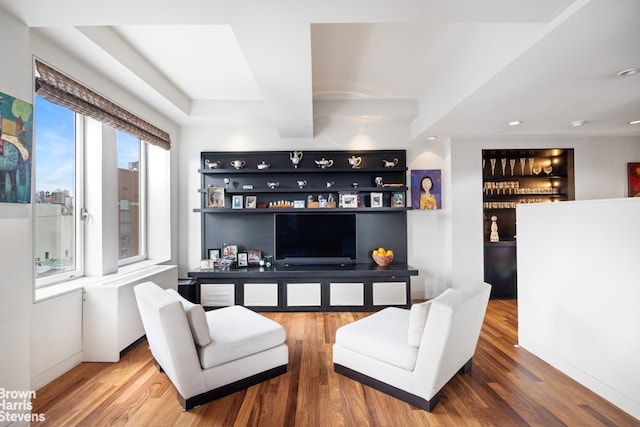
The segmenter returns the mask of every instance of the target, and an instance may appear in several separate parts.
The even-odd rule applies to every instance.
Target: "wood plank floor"
[[[125,353],[120,363],[84,363],[39,390],[33,404],[33,412],[45,414],[46,421],[31,425],[71,426],[369,426],[640,426],[640,422],[517,346],[517,309],[515,300],[491,300],[472,369],[469,373],[456,375],[443,389],[441,401],[431,413],[425,412],[333,372],[331,347],[337,327],[363,317],[368,313],[264,313],[286,327],[290,354],[289,370],[286,374],[184,413],[177,401],[175,390],[165,375],[156,369],[144,340]]]

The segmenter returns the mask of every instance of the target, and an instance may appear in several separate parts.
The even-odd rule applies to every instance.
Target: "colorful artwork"
[[[640,197],[640,163],[628,163],[628,197]]]
[[[0,184],[0,202],[23,203],[31,203],[31,165],[33,121],[33,108],[31,104],[2,93],[0,93]]]
[[[413,170],[411,173],[411,187],[412,209],[430,210],[441,209],[442,205],[441,196],[441,170]]]

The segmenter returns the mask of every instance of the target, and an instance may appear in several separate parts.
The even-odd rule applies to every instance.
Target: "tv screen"
[[[356,215],[352,213],[344,214],[301,213],[275,214],[275,260],[284,260],[288,258],[315,258],[318,262],[323,258],[327,259],[334,258],[348,258],[355,261],[356,255]]]

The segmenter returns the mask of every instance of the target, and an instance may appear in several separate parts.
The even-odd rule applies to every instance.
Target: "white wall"
[[[640,311],[637,306],[640,299],[640,283],[638,276],[640,229],[640,198],[628,198],[520,206],[517,210],[518,232],[518,318],[520,345],[637,418],[640,419]]]
[[[0,248],[0,341],[2,349],[0,353],[0,387],[9,390],[30,390],[29,371],[29,339],[30,309],[32,298],[33,268],[33,252],[31,220],[31,206],[27,204],[0,203],[0,234],[2,241]],[[13,20],[0,9],[0,27],[3,33],[3,44],[11,47],[3,53],[3,65],[0,69],[0,92],[30,102],[32,82],[31,60],[28,47],[28,29]],[[0,421],[0,425],[8,425],[7,421]]]

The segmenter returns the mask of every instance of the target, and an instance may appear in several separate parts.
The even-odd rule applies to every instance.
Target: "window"
[[[143,187],[140,173],[141,165],[141,142],[138,138],[118,130],[117,135],[118,192],[119,222],[119,260],[121,264],[135,261],[144,256],[143,238],[141,225]]]
[[[53,277],[57,275],[57,280],[82,275],[82,248],[79,244],[80,226],[80,216],[77,208],[78,199],[82,192],[82,168],[78,167],[81,148],[78,143],[76,114],[70,110],[39,97],[35,98],[35,115],[38,119],[35,123],[35,190],[35,267],[36,279],[43,279],[42,282],[51,282]]]

